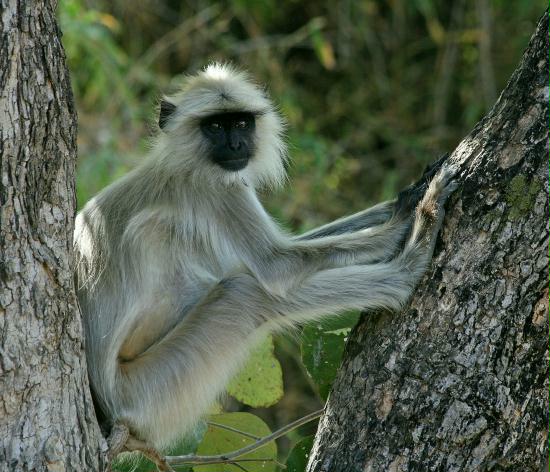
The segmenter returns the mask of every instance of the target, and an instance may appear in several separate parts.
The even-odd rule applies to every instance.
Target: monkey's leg
[[[114,380],[112,404],[117,405],[114,418],[129,425],[136,434],[158,447],[192,429],[196,422],[209,408],[242,364],[254,343],[263,333],[294,325],[298,322],[321,318],[353,308],[385,308],[396,309],[402,306],[411,294],[418,277],[412,276],[402,265],[393,261],[389,263],[347,267],[321,271],[310,276],[291,289],[285,297],[272,296],[251,273],[240,273],[223,280],[166,335],[132,360],[120,363],[120,372]]]
[[[318,228],[311,230],[295,238],[297,241],[305,241],[330,236],[336,236],[344,234],[351,233],[386,223],[391,217],[394,211],[395,200],[380,203],[370,208],[347,217],[341,218]]]
[[[412,213],[422,198],[428,186],[429,182],[434,176],[436,172],[440,169],[447,158],[449,154],[445,154],[435,162],[427,166],[419,182],[414,186],[410,186],[401,191],[396,199],[383,202],[376,205],[370,208],[347,217],[342,218],[335,221],[309,231],[297,237],[296,240],[309,240],[329,236],[335,236],[358,231],[382,224],[387,223],[391,217],[401,216],[406,218],[408,214]]]
[[[365,264],[386,261],[392,259],[402,248],[405,239],[410,230],[414,214],[402,215],[393,217],[385,223],[350,233],[339,235],[322,237],[310,240],[302,240],[294,241],[289,250],[302,254],[302,259],[316,262],[320,269],[338,267],[356,264]]]
[[[120,373],[114,379],[112,403],[116,405],[115,418],[130,425],[132,431],[156,447],[162,447],[166,438],[173,439],[192,429],[196,422],[209,408],[242,364],[254,343],[263,333],[294,325],[299,322],[317,319],[354,308],[382,308],[397,309],[406,302],[422,272],[411,274],[403,263],[388,263],[347,267],[317,272],[290,289],[285,297],[272,296],[251,273],[240,273],[223,280],[168,333],[133,359],[119,364]]]

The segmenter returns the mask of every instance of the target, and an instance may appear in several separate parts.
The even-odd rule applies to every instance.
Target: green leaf
[[[228,431],[216,426],[209,425],[202,442],[197,449],[197,455],[217,455],[237,450],[255,442],[255,439],[232,431]],[[237,412],[214,415],[209,418],[209,422],[219,423],[257,437],[262,437],[271,434],[269,427],[258,417],[249,413]],[[239,464],[249,472],[276,472],[276,466],[275,462],[265,462],[265,460],[277,459],[277,448],[275,442],[270,442],[259,449],[243,456],[238,459],[258,459],[258,461],[244,461]],[[242,472],[242,468],[229,464],[198,465],[193,468],[196,472]]]
[[[283,395],[283,391],[282,370],[279,362],[274,355],[274,346],[272,337],[268,336],[251,354],[243,369],[232,379],[227,388],[228,393],[241,402],[253,407],[267,407],[276,403]]]
[[[151,472],[156,470],[155,464],[147,459],[143,455],[136,453],[127,453],[127,452],[118,455],[112,462],[111,467],[113,471],[122,472]]]
[[[359,319],[360,313],[359,311],[349,311],[337,316],[333,316],[325,319],[321,322],[311,323],[305,326],[309,327],[313,327],[320,331],[327,332],[342,330],[349,332],[357,323]]]
[[[290,452],[287,458],[286,463],[286,467],[285,472],[305,472],[310,453],[314,440],[314,436],[309,436],[304,438],[303,438],[295,444],[293,448]]]
[[[326,332],[320,332],[314,328],[306,327],[303,332],[302,349],[302,360],[309,374],[312,378],[317,386],[321,397],[326,401],[340,363],[345,343],[346,334],[337,334]]]
[[[301,345],[301,354],[302,360],[309,374],[312,378],[317,386],[321,397],[326,400],[340,364],[348,334],[357,321],[359,316],[359,312],[350,312],[342,316],[330,319],[316,325],[309,325],[304,327]]]
[[[320,62],[326,69],[330,70],[334,69],[336,64],[334,52],[333,48],[331,44],[324,36],[320,30],[315,30],[317,31],[313,31],[311,37],[314,50]]]

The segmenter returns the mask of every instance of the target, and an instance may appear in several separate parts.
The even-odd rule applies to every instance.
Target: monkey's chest
[[[179,280],[178,285],[194,286],[199,290],[203,290],[207,287],[216,284],[225,277],[241,270],[246,267],[247,247],[231,236],[235,232],[230,230],[224,225],[220,225],[216,218],[203,214],[204,212],[195,211],[192,218],[184,221],[178,221],[174,219],[174,225],[169,231],[162,249],[163,257],[157,260],[158,270],[170,279],[174,278],[172,274]],[[158,254],[158,245],[154,252]],[[175,234],[177,237],[168,237]]]
[[[206,283],[216,283],[220,280],[242,269],[244,265],[243,261],[238,251],[228,245],[224,247],[210,248],[194,254],[190,254],[184,265],[184,271],[192,279]]]
[[[243,269],[245,257],[245,248],[241,248],[226,235],[211,227],[208,231],[203,232],[200,238],[189,238],[183,242],[179,250],[175,251],[171,248],[167,248],[163,264],[158,268],[166,273],[173,272],[180,281],[179,285],[196,285],[198,289],[202,289],[206,286],[216,284],[225,277]]]

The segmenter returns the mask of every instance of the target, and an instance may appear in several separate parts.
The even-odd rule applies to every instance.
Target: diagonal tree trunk
[[[76,116],[64,54],[54,13],[55,1],[2,0],[0,6],[0,342],[0,470],[23,471],[95,471],[104,469],[104,443],[98,428],[90,396],[82,343],[82,332],[72,279],[71,254],[73,225],[75,212],[74,171],[76,152]]]
[[[460,163],[459,189],[451,201],[435,260],[405,314],[380,313],[365,315],[347,345],[344,361],[320,425],[308,466],[308,471],[364,472],[401,471],[509,471],[520,472],[548,470],[548,167],[548,12],[542,18],[520,64],[495,106],[453,153],[451,159]]]

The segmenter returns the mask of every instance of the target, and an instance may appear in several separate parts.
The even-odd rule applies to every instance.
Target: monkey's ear
[[[160,103],[160,107],[159,120],[158,122],[160,129],[164,129],[170,117],[176,109],[176,105],[164,99],[162,99]]]

